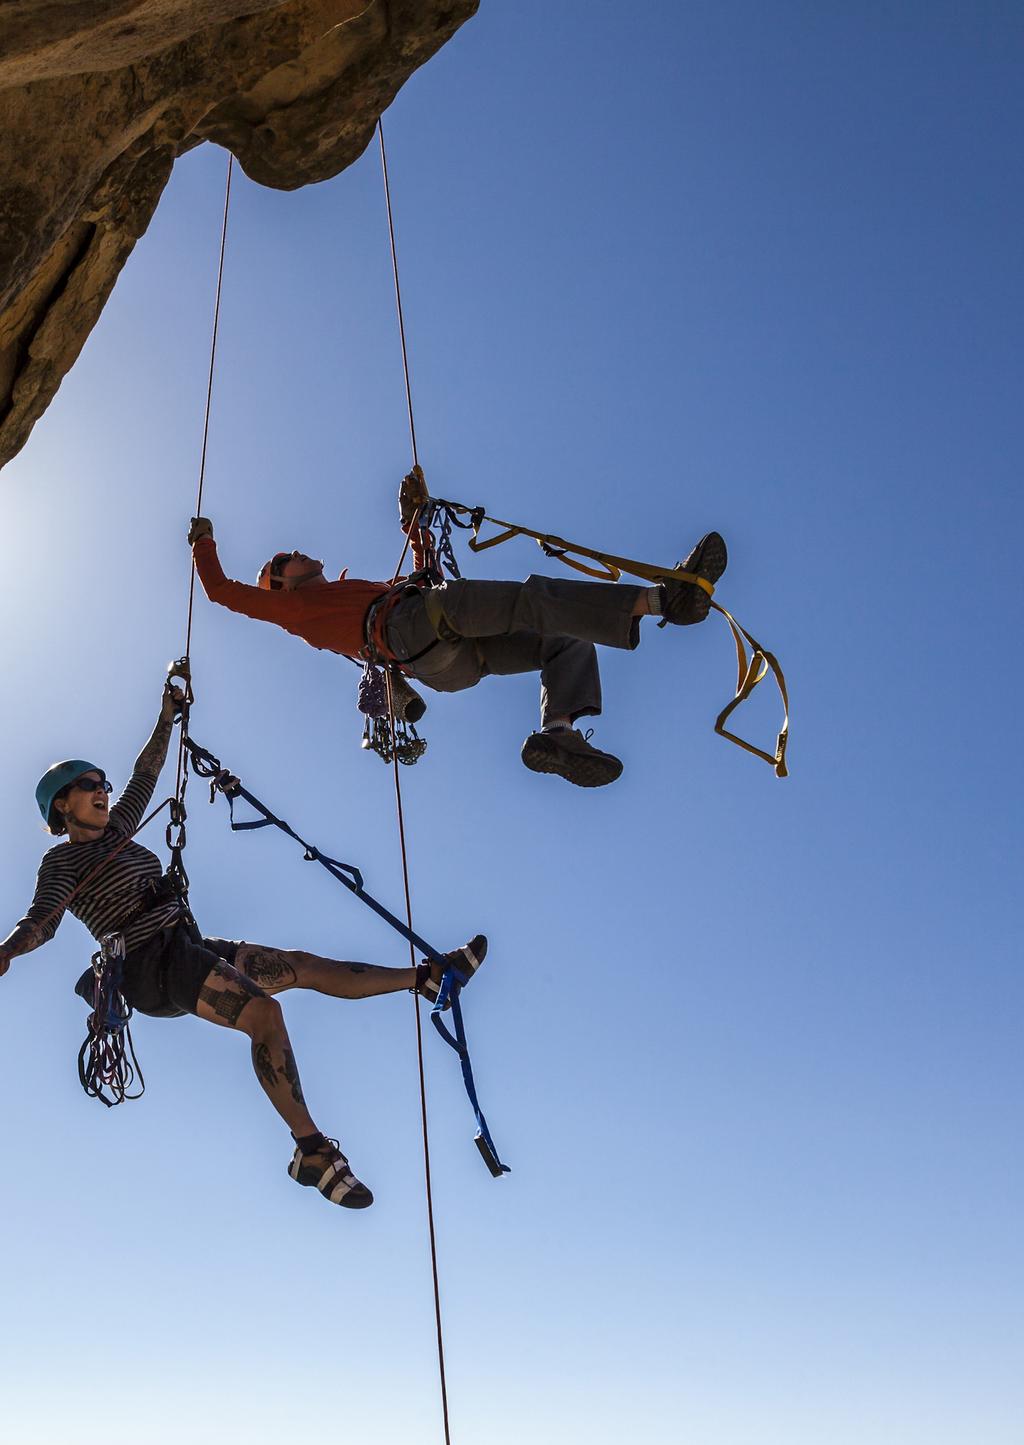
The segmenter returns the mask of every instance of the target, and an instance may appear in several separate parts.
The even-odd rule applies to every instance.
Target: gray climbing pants
[[[439,639],[421,592],[410,591],[397,602],[386,624],[387,645],[409,674],[433,690],[447,692],[468,689],[488,674],[505,675],[536,671],[541,675],[541,725],[555,718],[595,716],[601,712],[601,686],[595,644],[634,649],[639,642],[639,619],[631,616],[642,587],[531,576],[523,583],[459,578],[432,589],[431,609],[444,615]]]

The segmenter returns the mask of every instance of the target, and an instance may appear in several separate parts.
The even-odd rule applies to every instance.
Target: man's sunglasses
[[[72,786],[86,793],[91,793],[101,789],[108,794],[112,793],[112,785],[107,779],[97,779],[86,777],[76,781]]]

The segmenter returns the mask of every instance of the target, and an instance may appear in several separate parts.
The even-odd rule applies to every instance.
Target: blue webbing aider
[[[356,866],[329,857],[297,834],[287,822],[277,816],[240,783],[229,781],[234,777],[214,755],[183,733],[182,742],[197,775],[211,780],[211,800],[218,789],[224,793],[229,803],[230,826],[233,831],[249,831],[275,825],[304,848],[304,860],[318,863],[431,961],[443,961],[444,955],[430,945],[364,889],[362,874]],[[465,1087],[478,1124],[478,1132],[474,1140],[491,1174],[496,1178],[511,1170],[500,1160],[477,1096],[466,1038],[459,995],[469,976],[448,963],[445,967],[437,998],[431,1012],[431,1020],[441,1036],[459,1055]],[[242,797],[261,817],[238,822],[234,818],[234,800]],[[449,1003],[455,1028],[454,1037],[439,1017]]]

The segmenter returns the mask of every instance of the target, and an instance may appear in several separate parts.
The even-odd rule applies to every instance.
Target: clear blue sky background
[[[426,1039],[453,1438],[459,1444],[644,1445],[1018,1445],[1022,1404],[1019,862],[1021,19],[1011,4],[484,4],[478,17],[402,91],[387,120],[421,452],[434,491],[667,564],[713,525],[732,548],[721,596],[785,661],[794,700],[789,781],[712,735],[734,667],[724,627],[647,633],[639,653],[605,656],[607,706],[595,739],[626,759],[620,784],[591,794],[525,772],[517,752],[536,715],[533,678],[429,700],[427,758],[404,776],[418,927],[444,947],[486,928],[493,952],[466,1000],[483,1099],[512,1175],[495,1183],[480,1165],[454,1056]],[[244,1040],[190,1020],[137,1024],[147,1097],[109,1115],[79,1092],[74,1063],[85,1012],[70,990],[91,946],[74,920],[46,950],[16,963],[2,983],[4,1435],[20,1442],[276,1442],[310,1428],[378,1445],[440,1441],[410,998],[350,1004],[292,995],[285,1005],[311,1105],[378,1196],[364,1216],[336,1212],[285,1178],[290,1142],[251,1078]],[[122,780],[155,715],[164,665],[181,650],[224,156],[210,147],[185,157],[71,377],[2,482],[6,523],[4,632],[6,823],[0,843],[3,912],[12,924],[27,904],[44,840],[31,798],[35,778],[56,756],[93,755]],[[206,496],[228,571],[247,579],[277,547],[303,547],[359,575],[390,575],[399,551],[394,494],[409,457],[379,165],[374,150],[335,182],[285,196],[239,181],[232,214]],[[361,863],[371,889],[397,905],[401,878],[389,771],[359,748],[355,668],[198,600],[194,733],[325,849]],[[401,964],[402,942],[276,835],[233,838],[195,785],[188,844],[194,908],[206,931]],[[524,575],[544,560],[523,542],[469,562],[471,575]],[[774,736],[774,699],[749,724]]]

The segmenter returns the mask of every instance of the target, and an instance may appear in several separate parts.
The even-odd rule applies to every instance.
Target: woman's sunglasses
[[[70,785],[86,793],[91,793],[101,789],[108,794],[112,793],[112,785],[107,779],[97,779],[85,777]]]

